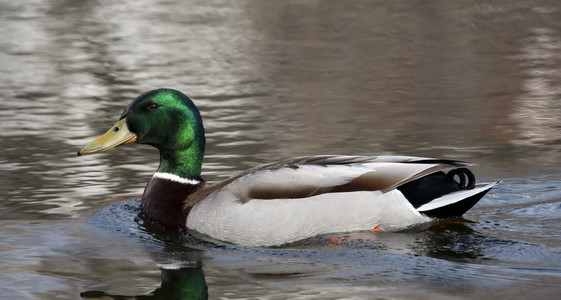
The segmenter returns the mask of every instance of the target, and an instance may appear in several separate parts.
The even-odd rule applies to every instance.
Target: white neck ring
[[[195,185],[200,183],[200,181],[199,180],[184,178],[174,174],[162,172],[156,172],[153,176],[153,178],[157,178],[167,180],[184,184],[188,184]]]

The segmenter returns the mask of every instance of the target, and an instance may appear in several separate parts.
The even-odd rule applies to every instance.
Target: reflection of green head
[[[208,289],[201,266],[195,268],[161,269],[162,283],[160,287],[155,290],[152,294],[136,296],[132,297],[120,295],[111,295],[101,291],[87,291],[80,294],[83,299],[133,299],[167,299],[194,300],[204,300],[208,299]]]
[[[150,91],[139,96],[130,103],[122,114],[121,119],[126,118],[126,122],[130,131],[138,136],[136,142],[155,146],[160,152],[160,165],[158,171],[170,173],[186,178],[200,179],[201,166],[205,148],[205,138],[203,125],[199,111],[189,97],[178,91],[170,89],[158,89]]]
[[[154,292],[154,296],[158,299],[177,299],[192,300],[199,299],[201,300],[208,299],[208,290],[202,269],[200,268],[183,268],[175,270],[169,270],[161,269],[162,275],[162,286]]]

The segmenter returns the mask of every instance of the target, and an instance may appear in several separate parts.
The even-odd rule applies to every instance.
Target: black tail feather
[[[413,206],[414,208],[418,208],[438,198],[448,194],[463,190],[469,190],[474,188],[476,183],[473,173],[468,168],[456,168],[447,173],[442,172],[437,172],[399,186],[398,188]],[[443,218],[455,216],[460,216],[476,204],[489,190],[481,192],[454,203],[427,211],[422,212],[429,217]]]
[[[447,194],[461,190],[462,188],[461,184],[465,182],[458,183],[453,179],[457,174],[460,178],[464,178],[452,171],[448,174],[452,173],[451,176],[448,175],[443,172],[437,172],[407,183],[397,187],[413,206],[415,209],[435,199]],[[464,170],[468,169],[462,168]]]

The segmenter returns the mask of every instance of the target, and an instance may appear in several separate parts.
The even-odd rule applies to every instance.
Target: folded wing
[[[405,184],[434,173],[467,166],[470,164],[462,161],[402,156],[381,156],[377,157],[357,156],[310,156],[296,158],[275,163],[258,166],[239,175],[217,184],[203,191],[200,197],[204,197],[217,190],[230,193],[236,197],[242,204],[252,200],[286,199],[305,198],[322,194],[361,191],[378,191],[387,192]]]

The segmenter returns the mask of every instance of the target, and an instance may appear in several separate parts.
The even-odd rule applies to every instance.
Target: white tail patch
[[[200,183],[200,181],[199,180],[184,178],[174,174],[161,172],[156,172],[153,176],[154,178],[158,178],[180,183],[184,184],[188,184],[195,185]]]
[[[418,211],[421,212],[430,211],[442,207],[447,206],[452,204],[463,200],[467,198],[488,190],[495,186],[498,182],[494,182],[492,183],[479,184],[472,189],[462,190],[445,195],[441,197],[435,199],[417,208]]]

